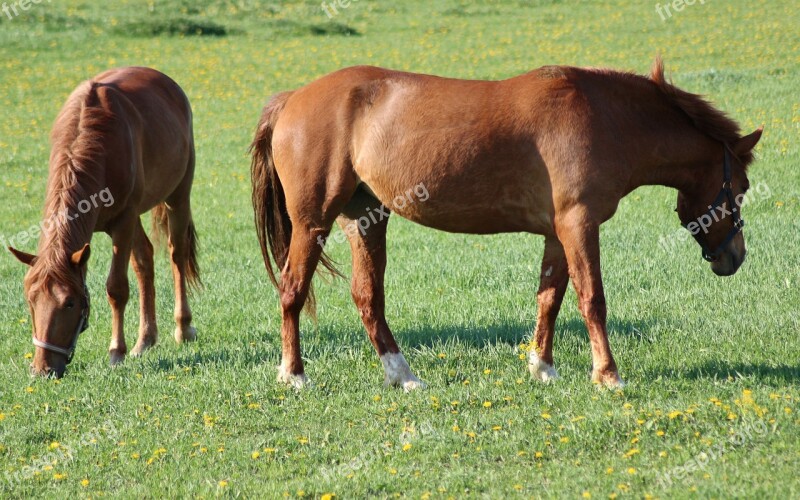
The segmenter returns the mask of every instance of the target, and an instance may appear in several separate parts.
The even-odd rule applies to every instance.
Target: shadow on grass
[[[394,332],[402,350],[419,349],[429,349],[439,346],[457,344],[478,349],[503,346],[512,348],[530,340],[534,325],[519,321],[498,324],[476,325],[457,325],[435,328],[405,329]],[[188,367],[200,366],[248,367],[280,363],[280,347],[265,336],[274,334],[278,338],[278,331],[260,333],[261,342],[256,341],[254,345],[233,344],[229,346],[207,346],[197,350],[180,352],[175,356],[145,356],[146,365],[153,371],[168,372]],[[308,362],[314,362],[315,358],[364,348],[372,350],[361,323],[348,328],[321,326],[317,332],[300,332],[305,356]],[[556,324],[556,344],[589,344],[585,326],[580,318],[573,318]],[[612,335],[625,336],[645,342],[651,341],[639,332],[648,330],[648,323],[639,321],[611,320],[607,325]]]
[[[438,344],[451,342],[455,340],[467,345],[480,348],[490,344],[503,344],[515,346],[523,342],[529,342],[536,323],[511,322],[503,324],[483,325],[458,325],[435,329],[420,329],[404,330],[396,332],[396,336],[403,339],[402,344],[411,348],[432,347]],[[621,336],[649,343],[655,342],[652,338],[642,333],[649,331],[654,322],[619,319],[612,319],[608,321],[607,328],[612,336]],[[555,342],[559,343],[569,339],[588,343],[587,331],[583,320],[578,318],[572,318],[565,321],[560,321],[556,323]]]
[[[652,377],[676,378],[696,380],[715,380],[732,378],[736,379],[747,378],[755,378],[761,383],[768,384],[772,383],[783,384],[797,383],[800,379],[800,365],[791,365],[783,364],[771,365],[767,363],[746,363],[738,362],[732,363],[719,360],[711,360],[695,366],[690,366],[685,370],[678,371],[672,370],[664,370],[651,373]]]

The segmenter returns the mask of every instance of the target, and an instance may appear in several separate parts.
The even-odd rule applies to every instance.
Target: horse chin
[[[731,251],[726,251],[710,263],[711,269],[717,276],[731,276],[737,272],[744,260],[744,256],[739,257],[738,253]]]

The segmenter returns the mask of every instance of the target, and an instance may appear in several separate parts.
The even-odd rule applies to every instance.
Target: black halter
[[[82,302],[81,316],[74,335],[69,347],[65,348],[43,341],[38,340],[35,336],[32,339],[34,346],[66,356],[68,365],[72,360],[77,343],[79,335],[85,331],[89,326],[90,300],[89,290],[84,282],[83,290],[84,294]]]
[[[724,149],[723,174],[723,181],[722,188],[712,204],[708,206],[708,211],[699,217],[707,215],[715,221],[720,221],[715,213],[717,208],[721,207],[725,208],[726,202],[730,208],[730,212],[733,222],[733,226],[727,235],[719,245],[712,252],[709,248],[706,239],[700,234],[700,230],[691,233],[701,247],[703,259],[710,262],[713,261],[721,255],[725,248],[737,234],[741,232],[745,222],[743,218],[741,218],[739,208],[736,204],[731,185],[731,176],[730,153],[726,145]],[[688,228],[688,224],[682,224],[684,228]]]

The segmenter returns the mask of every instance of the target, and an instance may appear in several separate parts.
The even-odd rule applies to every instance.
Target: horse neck
[[[651,151],[649,158],[642,162],[638,172],[633,177],[633,188],[646,185],[657,185],[671,187],[686,193],[694,190],[705,181],[717,164],[721,165],[723,150],[723,145],[694,129],[688,130],[668,131],[658,134],[656,139],[652,144],[644,145],[647,151]]]
[[[68,174],[60,169],[69,168],[68,162],[63,162],[51,172],[48,189],[48,199],[41,224],[42,234],[39,245],[39,253],[43,254],[52,251],[65,251],[71,254],[90,242],[98,219],[98,212],[102,205],[97,197],[102,190],[102,178],[84,172]],[[64,187],[66,175],[74,175],[77,180],[74,184]]]

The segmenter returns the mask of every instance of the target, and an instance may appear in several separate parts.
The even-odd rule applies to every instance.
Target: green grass
[[[193,202],[201,243],[205,290],[192,300],[200,342],[178,348],[171,339],[172,292],[165,255],[158,256],[157,298],[161,340],[156,349],[113,370],[106,365],[111,311],[102,298],[110,251],[106,235],[96,235],[88,282],[95,298],[90,329],[82,336],[74,362],[63,381],[29,379],[30,321],[22,294],[23,267],[6,252],[0,259],[0,495],[15,497],[321,496],[333,492],[339,497],[581,497],[799,497],[800,263],[798,236],[800,33],[795,1],[775,0],[767,6],[744,0],[696,3],[662,22],[652,2],[575,2],[357,1],[329,20],[317,2],[216,1],[92,2],[85,0],[35,4],[20,18],[0,17],[0,170],[0,234],[9,237],[36,223],[41,215],[47,168],[49,128],[59,108],[78,82],[114,65],[151,65],[169,74],[184,87],[194,106],[198,162]],[[465,78],[505,78],[548,63],[608,66],[644,72],[659,52],[678,86],[707,95],[748,129],[767,126],[750,179],[771,191],[746,209],[748,259],[736,277],[715,278],[691,241],[666,252],[656,242],[678,229],[674,191],[644,187],[626,198],[601,233],[611,344],[628,385],[624,391],[597,391],[588,381],[590,357],[586,332],[570,291],[559,318],[554,354],[562,380],[546,387],[529,380],[519,346],[527,341],[535,320],[541,238],[529,235],[469,236],[437,233],[396,218],[390,225],[387,315],[410,363],[430,389],[410,394],[382,387],[382,371],[342,281],[319,282],[319,324],[304,320],[302,342],[312,387],[298,393],[275,382],[279,353],[277,296],[266,278],[253,230],[246,151],[262,105],[275,92],[296,87],[343,66],[365,63]],[[130,346],[136,337],[138,300],[132,299],[126,321]],[[348,245],[337,245],[330,253],[348,271]],[[697,457],[703,469],[679,470]]]

